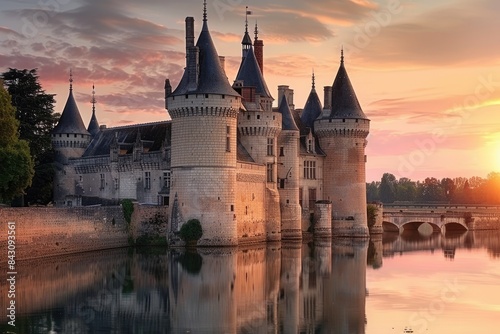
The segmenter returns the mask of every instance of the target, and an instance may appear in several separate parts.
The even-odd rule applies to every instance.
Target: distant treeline
[[[444,178],[440,180],[430,176],[423,181],[412,181],[411,179],[402,177],[398,180],[393,174],[387,173],[383,174],[381,181],[367,183],[367,199],[369,202],[376,201],[380,201],[384,203],[405,202],[435,202],[465,204],[500,204],[500,173],[492,172],[486,178],[476,177],[467,178],[463,177],[453,178]]]

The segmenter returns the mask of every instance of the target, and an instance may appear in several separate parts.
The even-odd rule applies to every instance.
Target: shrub
[[[131,219],[134,209],[132,200],[128,199],[125,199],[121,201],[122,209],[123,209],[124,217],[127,223],[130,225],[131,221]]]
[[[375,225],[378,212],[378,208],[374,205],[372,204],[368,204],[367,207],[367,214],[368,226],[369,228]]]
[[[191,241],[196,241],[200,239],[203,233],[200,221],[197,219],[190,219],[184,224],[182,226],[180,230],[180,236],[182,240],[186,242]]]

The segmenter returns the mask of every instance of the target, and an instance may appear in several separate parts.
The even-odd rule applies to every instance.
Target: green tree
[[[19,122],[15,119],[15,110],[11,103],[11,97],[5,89],[0,83],[0,202],[9,202],[13,198],[22,194],[25,189],[30,185],[34,173],[33,166],[33,162],[30,155],[30,151],[27,142],[23,140],[19,140],[18,131]]]
[[[202,236],[203,233],[201,224],[199,220],[197,219],[190,219],[184,224],[182,226],[180,230],[180,238],[186,242],[199,240]]]
[[[377,182],[373,181],[371,183],[367,183],[366,185],[367,197],[367,201],[370,202],[376,201],[380,201],[379,189],[380,183],[381,182]]]
[[[388,173],[384,173],[381,179],[381,181],[379,189],[380,198],[382,202],[386,203],[390,203],[394,202],[396,193],[395,191],[396,177],[392,174]]]
[[[402,177],[398,181],[396,185],[396,200],[401,201],[413,202],[416,200],[417,194],[417,190],[416,183],[412,181],[410,180],[412,179]]]
[[[12,104],[16,109],[16,118],[19,122],[19,138],[23,140],[27,141],[35,166],[35,173],[31,187],[26,190],[26,198],[27,202],[44,204],[48,203],[52,198],[53,166],[54,154],[51,144],[51,133],[57,122],[58,114],[54,114],[54,95],[45,93],[40,84],[36,69],[26,70],[11,69],[1,75],[5,85],[12,98]]]
[[[441,187],[444,193],[444,195],[447,201],[450,202],[454,199],[455,195],[456,188],[455,184],[453,180],[449,178],[443,178],[441,181]]]

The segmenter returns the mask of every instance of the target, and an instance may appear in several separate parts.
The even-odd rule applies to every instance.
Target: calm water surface
[[[162,249],[121,249],[25,262],[18,265],[16,329],[6,325],[4,315],[0,323],[0,331],[18,333],[355,333],[380,334],[403,333],[405,328],[411,328],[414,333],[500,333],[500,234],[497,230],[450,235],[388,234],[374,237],[370,240],[342,239],[293,244],[281,243],[231,249],[200,249],[188,252]],[[3,281],[0,286],[2,310],[8,293]]]

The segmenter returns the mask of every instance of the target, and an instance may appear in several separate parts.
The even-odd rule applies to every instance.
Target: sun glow
[[[490,155],[491,153],[490,159],[493,170],[493,171],[500,172],[500,134],[494,134],[490,136],[489,137],[488,144]]]

